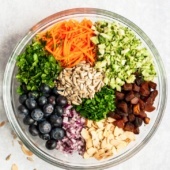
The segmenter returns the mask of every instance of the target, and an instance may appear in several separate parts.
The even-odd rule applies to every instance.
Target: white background
[[[2,83],[4,70],[9,56],[16,44],[33,25],[42,19],[56,12],[67,9],[77,7],[93,7],[106,9],[122,15],[132,21],[142,29],[150,38],[158,49],[167,71],[168,82],[170,79],[170,9],[170,0],[95,0],[26,0],[28,1],[20,0],[0,0],[0,122],[7,119],[4,110],[2,98]],[[158,130],[154,136],[146,146],[137,154],[132,158],[121,164],[111,169],[122,170],[170,170],[170,98],[169,98],[164,117]],[[59,168],[52,166],[36,157],[35,155],[32,157],[34,161],[28,161],[23,153],[17,140],[13,140],[9,123],[0,128],[0,170],[10,170],[13,163],[17,164],[20,170],[32,170],[35,168],[38,170],[58,170]],[[6,162],[5,157],[11,153],[11,159]]]

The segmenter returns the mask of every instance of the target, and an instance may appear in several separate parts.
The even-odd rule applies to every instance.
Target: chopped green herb
[[[96,93],[93,99],[83,99],[83,101],[80,105],[76,106],[75,107],[76,111],[78,111],[81,115],[82,116],[86,118],[91,120],[98,121],[102,119],[106,118],[107,113],[115,110],[115,97],[114,90],[106,86],[104,86],[101,90],[101,91]]]
[[[19,81],[22,84],[20,85],[25,84],[27,90],[38,90],[40,85],[43,83],[44,83],[50,86],[50,87],[54,87],[54,81],[57,77],[59,73],[61,70],[59,63],[57,63],[54,57],[47,52],[45,51],[44,47],[41,43],[37,41],[35,43],[34,41],[29,45],[27,46],[24,52],[17,57],[17,61],[16,65],[18,66],[18,72],[16,76],[16,77]],[[21,94],[23,91],[22,86],[20,86],[17,90],[17,92]]]

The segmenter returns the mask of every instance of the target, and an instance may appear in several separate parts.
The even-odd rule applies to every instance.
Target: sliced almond
[[[107,139],[105,137],[101,142],[101,147],[102,149],[106,148],[107,143]]]
[[[22,142],[18,140],[19,145],[21,145],[22,147],[23,143]]]
[[[18,170],[18,166],[16,164],[12,164],[11,170]]]
[[[28,156],[32,156],[34,154],[29,150],[27,149],[25,145],[21,145],[21,148],[24,154]]]
[[[97,151],[94,155],[94,158],[98,160],[99,160],[103,159],[103,155],[102,157],[101,154],[100,155]]]
[[[86,151],[83,155],[84,159],[90,158],[90,156]]]
[[[92,147],[88,149],[87,148],[87,153],[89,156],[93,156],[96,151],[97,153],[97,149]]]
[[[5,121],[1,121],[3,122],[0,122],[0,127],[4,126],[6,122]]]
[[[103,131],[100,131],[96,134],[98,134],[98,139],[101,140],[104,138],[103,133]]]
[[[99,127],[97,128],[103,128],[104,127],[103,123],[99,121],[99,122],[94,123]]]
[[[111,142],[110,143],[114,146],[116,147],[117,146],[121,143],[119,142],[121,141],[113,139],[109,141]]]
[[[8,161],[9,159],[10,161],[11,155],[11,154],[10,154],[4,159]]]
[[[86,123],[87,127],[91,127],[93,122],[92,120],[87,119]]]
[[[115,137],[116,140],[126,140],[127,138],[126,134],[124,133],[120,135]]]
[[[27,157],[27,160],[32,161],[34,161],[32,157]]]
[[[93,145],[94,147],[98,147],[100,143],[98,138],[97,138],[93,140],[92,139]]]
[[[110,117],[108,117],[107,120],[107,122],[111,123],[115,121],[116,120]]]
[[[94,145],[93,144],[92,138],[91,140],[90,138],[86,140],[86,149],[90,148]]]
[[[119,151],[123,149],[127,146],[127,143],[124,141],[120,141],[119,145],[116,146],[117,150],[117,152],[121,152]]]
[[[91,138],[88,131],[86,130],[88,129],[83,128],[81,132],[82,137],[86,140],[86,139],[90,139]]]
[[[132,141],[136,140],[135,139],[135,134],[134,133],[129,131],[125,131],[125,134],[127,137],[128,138]]]
[[[98,136],[96,132],[97,131],[91,131],[90,134],[91,132],[92,140],[93,140],[97,138],[98,138]]]
[[[118,136],[124,133],[123,129],[119,128],[116,126],[114,130],[114,135],[117,136]]]

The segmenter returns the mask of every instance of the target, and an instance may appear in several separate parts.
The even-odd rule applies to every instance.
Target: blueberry
[[[55,114],[53,115],[51,115],[49,119],[52,126],[59,127],[61,127],[63,122],[63,119]]]
[[[19,102],[22,104],[24,104],[27,98],[27,94],[23,94],[19,96]]]
[[[51,88],[47,85],[46,84],[42,84],[40,87],[40,91],[44,94],[49,94],[51,92]]]
[[[27,87],[25,83],[22,83],[21,85],[21,89],[25,92],[23,93],[27,93],[28,92]]]
[[[52,93],[58,97],[60,94],[59,95],[57,87],[54,87],[52,91]]]
[[[29,131],[32,136],[36,136],[39,135],[39,131],[36,125],[32,124],[29,126]]]
[[[34,123],[36,121],[34,120],[29,116],[31,115],[26,115],[23,120],[23,123],[27,125],[30,125]]]
[[[61,96],[57,97],[57,105],[64,107],[65,106],[68,104],[67,98],[64,96]]]
[[[48,99],[48,103],[54,105],[56,105],[56,97],[54,96],[49,96]]]
[[[28,115],[29,114],[29,110],[23,105],[20,105],[18,108],[19,113],[24,115]]]
[[[37,104],[36,100],[35,100],[32,98],[28,98],[25,103],[28,109],[33,110],[35,107],[36,109]]]
[[[54,106],[51,104],[45,104],[43,107],[43,111],[46,117],[50,115],[51,115],[54,110]]]
[[[42,121],[44,122],[40,122],[39,125],[39,130],[42,134],[49,133],[51,130],[51,124],[47,121]]]
[[[28,94],[29,99],[30,98],[37,99],[39,95],[40,94],[36,91],[30,91]]]
[[[48,140],[46,143],[46,148],[50,150],[51,150],[55,149],[57,145],[57,141],[52,139]]]
[[[34,120],[38,121],[42,119],[44,115],[44,114],[41,109],[37,108],[35,109],[31,112],[31,116]]]
[[[37,121],[37,123],[39,123],[47,120],[44,116],[43,118]]]
[[[50,140],[50,134],[46,133],[48,134],[44,134],[40,133],[39,136],[41,139],[46,140]]]
[[[38,104],[41,106],[45,105],[47,102],[47,98],[44,96],[42,96],[38,98]]]
[[[51,138],[58,140],[62,140],[65,135],[65,130],[61,128],[57,127],[52,129],[50,134],[51,136]]]
[[[54,113],[58,115],[58,116],[62,116],[64,112],[64,108],[61,106],[56,106],[54,110]]]

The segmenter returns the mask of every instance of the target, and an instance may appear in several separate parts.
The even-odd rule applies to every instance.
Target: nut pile
[[[112,156],[117,153],[122,149],[126,147],[130,142],[135,140],[135,136],[134,133],[126,131],[114,125],[114,123],[112,123],[116,120],[112,118],[107,118],[102,120],[98,122],[96,122],[89,120],[86,121],[86,128],[82,128],[84,129],[81,131],[82,138],[83,137],[86,142],[86,146],[85,150],[84,155],[83,155],[85,159],[92,157],[96,158],[98,160],[104,159],[109,157]]]
[[[92,67],[91,67],[89,63],[81,62],[81,63],[72,68],[65,68],[60,74],[56,83],[57,88],[62,91],[58,92],[63,96],[67,97],[69,104],[71,104],[78,105],[82,103],[82,98],[88,98],[92,99],[94,96],[96,92],[100,91],[103,86],[104,86],[103,79],[103,74]]]

